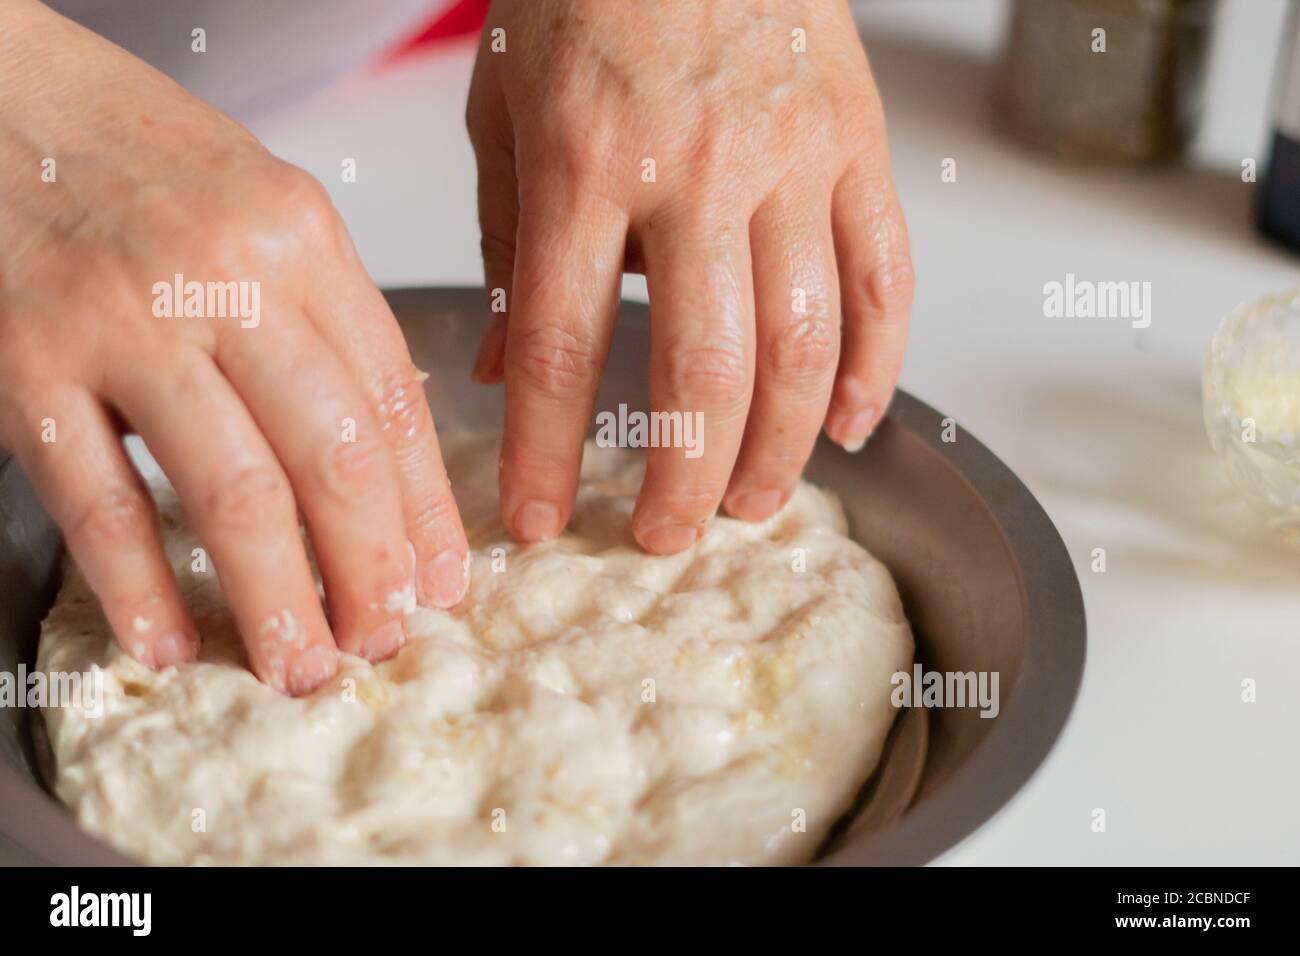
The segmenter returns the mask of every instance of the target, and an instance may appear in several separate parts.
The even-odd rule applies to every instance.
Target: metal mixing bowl
[[[884,758],[854,809],[817,856],[823,864],[918,864],[931,860],[972,833],[1023,786],[1057,739],[1072,706],[1083,672],[1086,621],[1079,586],[1069,555],[1051,521],[1017,477],[975,439],[911,395],[900,392],[867,448],[855,456],[822,439],[806,475],[842,497],[855,536],[892,571],[917,638],[919,659],[928,670],[999,672],[1001,712],[987,720],[974,708],[907,711],[897,722]],[[467,376],[487,310],[482,289],[409,289],[388,293],[418,366],[433,374],[426,387],[439,427],[499,428],[502,412],[501,390],[474,385]],[[62,544],[15,461],[0,460],[0,670],[15,671],[19,662],[34,663],[39,624],[57,593]],[[40,784],[31,724],[39,717],[25,708],[0,709],[0,863],[121,864],[131,862],[77,827],[69,813]],[[646,408],[647,309],[628,303],[624,307],[596,407]]]

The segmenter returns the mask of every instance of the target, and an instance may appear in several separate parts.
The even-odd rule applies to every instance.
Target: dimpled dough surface
[[[260,684],[244,667],[238,636],[213,573],[191,571],[193,537],[166,482],[149,477],[161,509],[168,553],[204,638],[200,662],[155,674],[117,650],[98,605],[74,565],[42,631],[38,667],[48,672],[104,669],[104,715],[57,707],[44,713],[56,768],[56,789],[83,826],[134,857],[158,864],[664,864],[783,863],[807,861],[875,766],[892,719],[890,676],[910,666],[913,639],[886,569],[849,538],[839,501],[805,482],[778,516],[755,526],[723,518],[689,553],[649,557],[635,549],[628,524],[642,472],[641,453],[588,446],[576,508],[565,536],[542,546],[513,545],[497,518],[497,437],[477,436],[445,441],[449,467],[474,551],[471,594],[452,614],[416,609],[407,618],[412,638],[396,658],[378,666],[344,655],[338,678],[306,699],[289,699]],[[806,571],[794,571],[795,548],[806,553]]]

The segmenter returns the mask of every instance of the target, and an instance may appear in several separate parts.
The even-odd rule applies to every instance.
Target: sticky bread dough
[[[565,536],[541,546],[513,545],[496,515],[497,436],[444,440],[448,464],[473,550],[471,593],[452,614],[417,608],[408,615],[409,643],[395,659],[377,666],[344,654],[338,677],[307,699],[285,698],[246,671],[237,633],[212,571],[192,572],[192,549],[199,546],[164,479],[149,479],[160,506],[167,552],[204,639],[200,662],[154,674],[117,649],[97,603],[73,564],[42,630],[37,668],[47,672],[104,669],[104,714],[57,707],[43,712],[57,774],[54,788],[84,827],[135,858],[158,864],[763,864],[807,861],[875,766],[892,719],[890,675],[911,666],[912,637],[888,571],[846,535],[846,520],[835,497],[805,483],[780,513],[761,525],[719,518],[703,541],[679,556],[650,557],[636,549],[628,525],[642,471],[640,453],[588,446],[574,515]]]

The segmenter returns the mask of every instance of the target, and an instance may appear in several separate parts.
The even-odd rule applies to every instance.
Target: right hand
[[[484,334],[474,378],[506,385],[501,477],[502,519],[520,541],[541,541],[561,533],[573,509],[584,444],[614,326],[622,272],[644,272],[649,296],[648,391],[651,412],[692,417],[701,424],[693,454],[652,441],[631,525],[637,541],[652,554],[675,554],[700,540],[720,505],[735,519],[766,522],[790,499],[822,429],[850,452],[860,449],[884,414],[903,364],[914,282],[906,224],[892,183],[881,100],[848,5],[842,0],[615,3],[599,0],[494,0],[480,46],[466,116],[479,167],[479,206],[488,287],[504,291],[506,307]],[[794,27],[813,39],[806,51],[793,45]],[[510,38],[498,53],[493,35]]]
[[[467,590],[467,546],[420,381],[392,312],[367,275],[323,187],[308,174],[273,157],[248,132],[137,59],[33,2],[17,0],[0,15],[0,317],[0,445],[14,451],[96,595],[118,640],[135,659],[156,668],[192,660],[199,640],[163,551],[153,502],[122,449],[122,431],[138,431],[170,479],[221,580],[256,675],[279,690],[305,694],[335,674],[338,648],[377,661],[394,655],[404,641],[403,604],[455,605]],[[260,316],[158,318],[155,283],[171,284],[178,273],[188,281],[259,284]],[[296,502],[305,518],[330,609],[328,625],[298,529]]]

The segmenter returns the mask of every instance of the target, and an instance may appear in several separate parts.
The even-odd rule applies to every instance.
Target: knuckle
[[[328,192],[318,179],[301,167],[288,163],[280,162],[269,175],[269,185],[275,192],[282,207],[296,211],[319,212],[332,209],[332,204]]]
[[[431,416],[427,409],[423,389],[412,368],[403,372],[392,374],[379,383],[377,409],[379,415],[381,428],[388,437],[403,446],[416,442],[427,435],[431,424]]]
[[[553,159],[559,166],[568,182],[576,187],[589,184],[599,177],[607,167],[614,148],[610,132],[581,117],[589,114],[589,106],[583,105],[581,112],[566,109],[567,118],[560,123],[551,144]]]
[[[243,468],[217,484],[207,497],[205,504],[208,519],[218,530],[239,531],[263,530],[270,525],[292,516],[292,497],[286,481],[277,471],[268,466],[256,465]]]
[[[694,345],[668,350],[666,376],[672,394],[689,403],[700,403],[712,406],[728,406],[743,401],[748,389],[749,377],[745,352],[738,344],[715,344],[711,345]]]
[[[696,177],[707,179],[721,178],[729,170],[734,169],[738,153],[738,131],[729,120],[723,119],[719,121],[710,114],[706,114],[686,133],[685,152],[687,165]]]
[[[557,398],[568,398],[585,394],[595,384],[597,352],[596,343],[589,334],[553,325],[546,325],[523,331],[519,339],[514,363],[522,377],[544,395]]]
[[[338,232],[338,218],[327,190],[314,176],[299,167],[285,164],[276,177],[277,198],[274,203],[273,214],[277,223],[288,220],[290,234],[304,240],[332,239]]]
[[[112,303],[134,334],[141,330],[140,321],[146,316],[154,298],[153,290],[155,277],[147,277],[136,267],[125,261],[118,255],[97,249],[86,249],[84,257],[71,269],[60,268],[58,275],[41,276],[40,281],[54,281],[65,296],[63,306],[73,314],[81,313],[90,314],[103,312],[106,303]],[[129,305],[130,311],[120,307]]]
[[[220,207],[205,217],[205,228],[200,253],[207,262],[227,274],[241,274],[286,260],[298,254],[307,246],[318,246],[339,236],[340,226],[327,191],[313,176],[298,167],[280,163],[279,168],[263,174],[254,193],[257,198],[252,203],[233,208]]]
[[[904,251],[889,254],[869,271],[865,280],[864,294],[869,305],[878,314],[884,317],[892,316],[910,309],[914,293],[915,279],[912,260]]]
[[[754,197],[759,191],[754,188],[754,180],[738,174],[733,169],[720,172],[706,172],[693,175],[676,196],[667,198],[660,207],[665,214],[660,220],[665,224],[672,223],[691,238],[691,248],[706,253],[728,253],[747,235],[748,225],[734,221],[735,214],[752,214],[755,207]]]
[[[254,245],[250,243],[249,221],[240,213],[227,210],[220,210],[204,217],[206,228],[196,238],[195,253],[200,262],[221,276],[245,276],[256,269]]]
[[[856,94],[831,103],[832,117],[826,128],[835,132],[840,151],[854,158],[862,153],[865,144],[878,144],[886,139],[884,114],[878,102],[869,98],[865,99]]]
[[[379,488],[384,474],[384,457],[387,453],[385,446],[375,439],[358,437],[355,441],[331,440],[327,441],[319,457],[315,471],[316,483],[322,489],[343,500],[352,500]]]
[[[834,370],[838,359],[840,333],[838,326],[826,311],[819,307],[817,314],[808,314],[780,329],[771,339],[766,350],[768,371],[780,381],[795,384],[806,382],[812,383]]]
[[[140,493],[131,490],[119,489],[99,498],[87,505],[74,519],[70,527],[70,536],[79,538],[92,548],[115,546],[144,537],[152,533],[154,518],[153,508]]]

